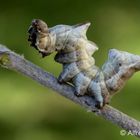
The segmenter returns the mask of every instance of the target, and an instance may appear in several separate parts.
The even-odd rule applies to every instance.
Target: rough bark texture
[[[64,96],[69,99],[85,108],[94,112],[98,115],[108,120],[122,128],[126,130],[127,131],[131,131],[131,133],[138,137],[140,137],[140,122],[132,118],[116,109],[108,105],[107,105],[101,110],[97,110],[95,107],[95,103],[91,97],[87,96],[79,97],[75,96],[74,92],[74,88],[72,86],[65,84],[60,84],[58,83],[56,78],[51,74],[41,69],[41,68],[30,62],[23,57],[15,53],[4,46],[2,45],[0,45],[0,64],[2,67],[10,69],[21,73],[22,74],[26,75],[26,76],[31,78],[36,81],[42,85],[45,85],[43,86],[48,87],[55,91],[61,95]]]

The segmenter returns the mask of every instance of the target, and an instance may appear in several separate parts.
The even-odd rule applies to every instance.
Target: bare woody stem
[[[99,116],[103,117],[104,119],[108,120],[122,128],[126,130],[127,131],[131,131],[135,136],[140,137],[140,122],[132,118],[116,109],[108,105],[107,105],[101,110],[97,110],[94,103],[93,98],[92,98],[88,96],[78,97],[74,95],[74,88],[71,86],[66,84],[62,84],[62,85],[58,83],[56,78],[51,74],[41,69],[41,68],[30,62],[21,56],[13,52],[4,46],[2,45],[0,45],[0,64],[2,67],[10,69],[21,73],[43,85],[46,87],[48,87],[55,91],[61,95],[64,96],[69,99],[85,108],[94,112]]]

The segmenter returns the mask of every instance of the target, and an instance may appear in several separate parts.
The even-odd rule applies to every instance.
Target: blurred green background
[[[88,38],[96,43],[99,47],[99,51],[95,53],[96,63],[99,67],[103,64],[107,58],[108,51],[110,48],[114,48],[126,51],[140,55],[140,0],[111,0],[85,0],[60,0],[56,1],[52,0],[30,0],[18,1],[14,0],[10,1],[0,1],[0,43],[6,45],[11,49],[18,53],[22,54],[31,61],[57,76],[58,76],[61,70],[61,65],[60,65],[53,61],[54,54],[46,58],[42,59],[35,49],[32,49],[27,41],[27,30],[32,19],[37,18],[45,20],[50,27],[59,24],[75,24],[86,21],[90,21],[92,24],[87,34]],[[84,140],[86,139],[90,140],[97,139],[101,140],[105,139],[124,140],[136,140],[137,138],[130,136],[120,136],[120,128],[88,112],[84,109],[50,90],[40,85],[34,81],[15,72],[0,68],[0,140],[78,140],[76,139]],[[124,89],[112,99],[111,105],[130,115],[137,119],[140,119],[140,85],[139,87],[140,79],[140,73],[136,73],[127,83]]]

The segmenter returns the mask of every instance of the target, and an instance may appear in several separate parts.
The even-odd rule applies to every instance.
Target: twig
[[[62,85],[58,83],[56,78],[51,74],[41,69],[41,68],[30,62],[21,56],[15,53],[4,46],[2,45],[0,45],[0,64],[1,66],[12,70],[17,71],[31,78],[36,81],[42,85],[43,85],[52,89],[61,95],[64,96],[69,99],[76,103],[81,105],[81,106],[86,108],[91,111],[96,113],[98,115],[108,120],[122,128],[130,132],[134,135],[138,137],[140,137],[140,122],[132,118],[116,109],[108,105],[107,105],[101,110],[97,110],[94,103],[93,98],[92,98],[88,96],[78,97],[74,95],[74,88],[71,86],[66,84],[62,84]]]

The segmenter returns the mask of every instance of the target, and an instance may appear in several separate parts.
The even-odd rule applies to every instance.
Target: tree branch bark
[[[96,113],[97,115],[102,117],[107,120],[108,120],[129,132],[138,137],[140,137],[140,122],[132,118],[116,109],[108,105],[107,105],[101,110],[97,110],[95,107],[95,103],[93,100],[93,98],[88,96],[78,97],[74,95],[74,88],[71,86],[67,84],[60,84],[58,83],[56,78],[51,74],[43,70],[39,67],[25,59],[24,57],[17,54],[2,45],[0,45],[0,64],[2,67],[10,69],[18,72],[27,76],[36,81],[42,85],[45,85],[43,86],[48,87],[55,91],[61,95],[66,97],[67,98],[91,111]]]

